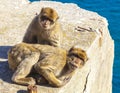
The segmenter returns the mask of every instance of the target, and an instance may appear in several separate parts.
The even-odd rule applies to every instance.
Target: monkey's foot
[[[33,85],[29,85],[27,88],[28,93],[37,93],[37,86]]]

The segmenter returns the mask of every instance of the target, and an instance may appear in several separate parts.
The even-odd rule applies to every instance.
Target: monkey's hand
[[[65,74],[60,77],[59,76],[59,80],[63,81],[62,82],[62,85],[64,85],[68,83],[71,79],[73,74],[74,74],[74,71],[67,71]]]
[[[63,85],[64,85],[70,81],[71,77],[72,76],[63,76],[59,78],[63,83]]]

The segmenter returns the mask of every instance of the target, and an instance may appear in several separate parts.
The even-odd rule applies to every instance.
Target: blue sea
[[[119,33],[120,29],[119,26],[120,28],[120,0],[50,0],[53,1],[57,1],[65,3],[74,3],[78,5],[79,7],[92,11],[96,12],[102,16],[106,17],[107,19],[108,20],[110,33],[112,37],[115,42],[115,56],[113,68],[113,78],[112,85],[113,83],[112,89],[112,93],[120,93],[120,31]],[[29,0],[32,1],[38,1],[36,0]]]

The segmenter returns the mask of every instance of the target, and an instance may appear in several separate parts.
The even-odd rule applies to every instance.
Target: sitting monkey
[[[56,11],[53,9],[49,7],[45,7],[47,8],[42,8],[40,14],[35,17],[29,26],[23,39],[23,42],[28,43],[44,44],[51,45],[51,46],[60,47],[61,44],[62,34],[61,28],[59,22],[57,21],[59,18],[59,17]]]
[[[60,87],[66,84],[70,79],[74,73],[74,71],[78,68],[83,66],[87,60],[87,55],[85,51],[79,48],[74,47],[69,50],[68,52],[62,48],[54,47],[48,45],[32,44],[21,43],[14,46],[9,50],[8,55],[8,60],[9,66],[12,70],[16,71],[15,72],[12,77],[12,81],[16,83],[24,85],[35,84],[36,82],[33,77],[31,77],[27,76],[31,73],[32,69],[33,69],[39,74],[46,80],[47,80],[49,84],[56,87]]]

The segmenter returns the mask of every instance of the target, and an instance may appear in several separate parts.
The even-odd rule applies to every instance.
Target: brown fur
[[[57,47],[60,47],[61,44],[62,34],[61,28],[59,22],[57,21],[59,17],[56,11],[53,9],[49,7],[45,7],[47,8],[42,8],[42,9],[39,15],[36,16],[33,20],[29,26],[25,35],[23,39],[23,42],[30,43],[45,44]]]
[[[31,44],[22,43],[14,46],[9,50],[8,55],[8,60],[9,66],[11,69],[15,71],[15,72],[12,77],[12,80],[17,83],[20,84],[25,85],[34,84],[36,83],[33,77],[28,77],[28,76],[31,72],[33,68],[38,74],[42,76],[42,78],[38,76],[36,81],[41,79],[42,80],[38,82],[40,83],[45,80],[46,81],[53,86],[58,87],[65,85],[70,79],[74,73],[74,70],[75,72],[76,68],[81,67],[83,66],[87,58],[86,52],[79,48],[74,48],[74,47],[70,49],[71,50],[67,52],[66,50],[56,47],[49,46],[49,45]]]

